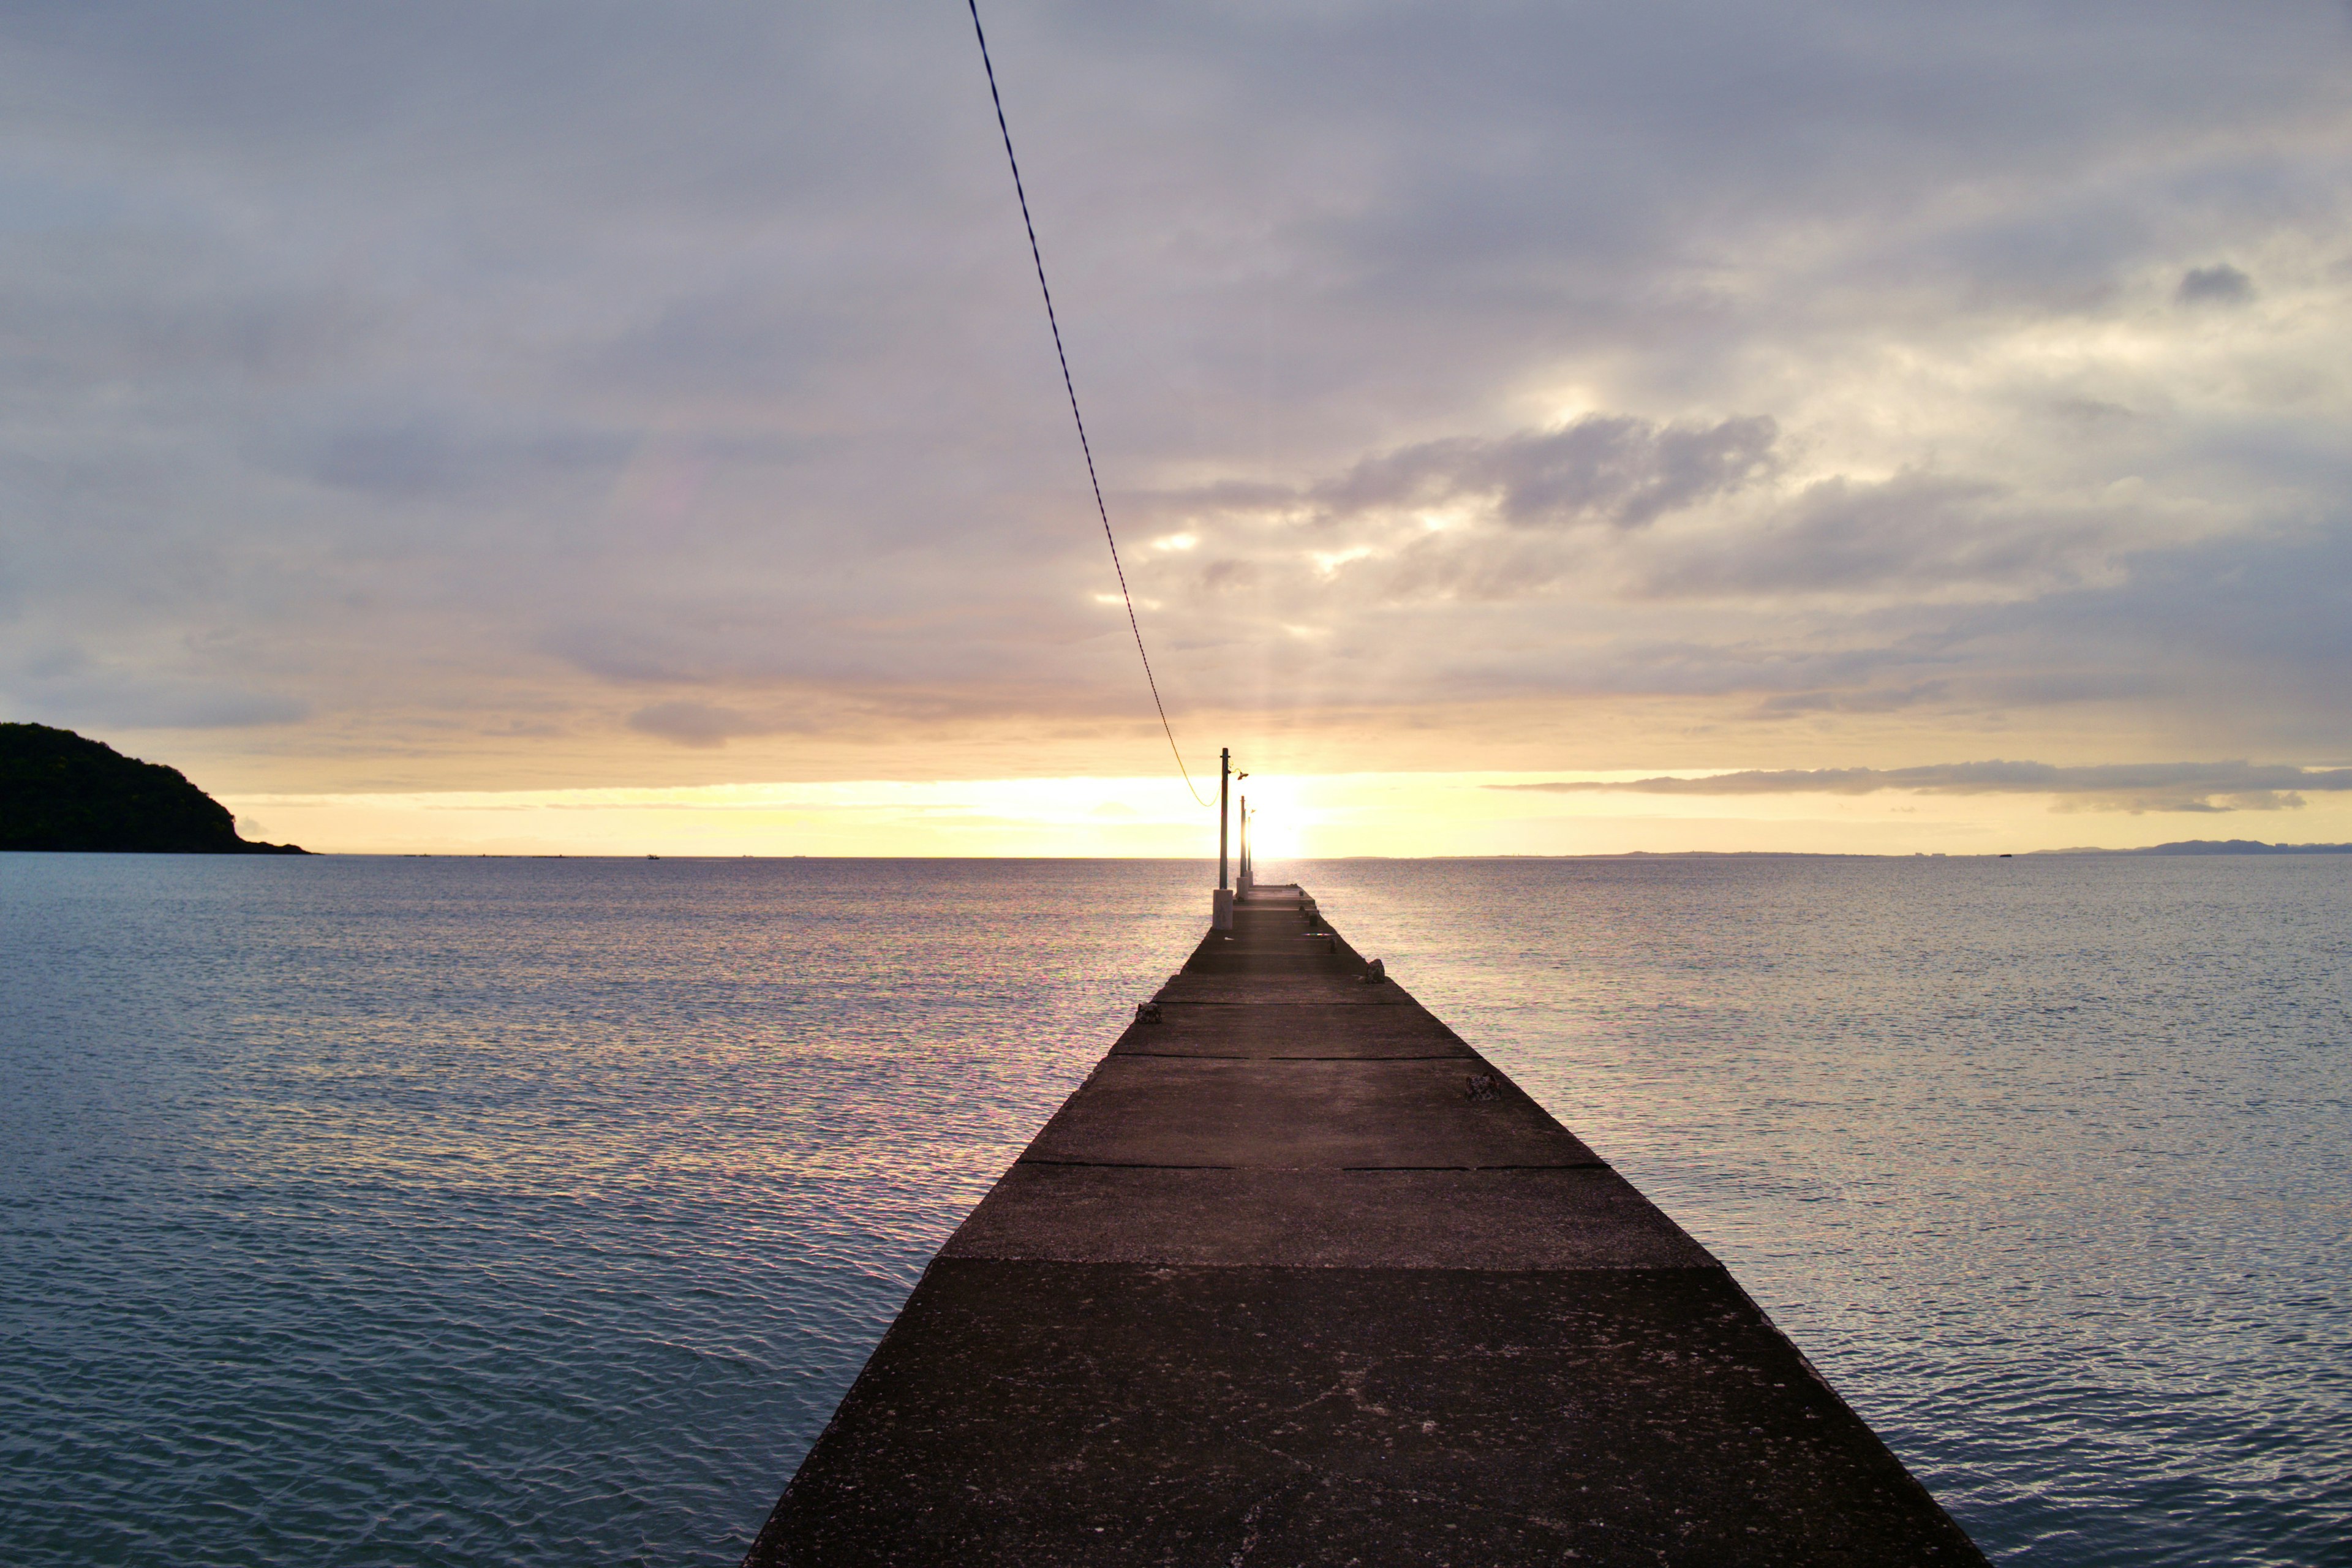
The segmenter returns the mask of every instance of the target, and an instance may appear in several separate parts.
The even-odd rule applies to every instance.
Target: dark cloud
[[[1488,787],[1551,793],[1632,793],[1682,795],[1739,795],[1807,794],[1863,795],[1892,790],[1957,795],[2045,795],[2070,797],[2095,809],[2203,812],[2302,807],[2305,792],[2352,792],[2352,768],[2314,769],[2240,762],[2068,766],[1995,760],[1983,762],[1892,769],[1859,767],[1803,770],[1750,770],[1696,777],[1663,776],[1625,782],[1560,781]]]
[[[775,728],[727,707],[677,699],[647,706],[630,714],[626,722],[631,729],[691,747],[719,747],[730,738],[770,732]]]
[[[1769,698],[1759,705],[1759,714],[1780,716],[1809,713],[1890,713],[1920,707],[1948,705],[1956,696],[1949,680],[1926,680],[1894,686],[1841,690],[1789,692]]]
[[[1661,595],[1708,595],[1839,592],[1898,584],[1925,588],[2061,577],[2104,532],[2099,523],[2021,510],[2008,488],[1986,479],[1910,472],[1872,484],[1834,478],[1811,485],[1755,526],[1680,550],[1647,573],[1645,591]]]
[[[299,697],[200,675],[110,668],[83,658],[53,657],[31,661],[10,682],[20,718],[70,727],[77,723],[116,729],[244,730],[295,725],[310,715],[310,706]]]
[[[2249,275],[2233,266],[2223,263],[2190,268],[2183,274],[2177,290],[2177,298],[2184,303],[2240,304],[2249,301],[2253,296],[2252,281]]]
[[[426,416],[393,423],[360,424],[322,431],[280,447],[277,465],[328,487],[400,500],[453,497],[496,489],[514,489],[553,475],[572,480],[609,476],[621,468],[636,444],[634,435],[605,431],[501,432],[450,418]]]
[[[2318,759],[2342,757],[2347,713],[2340,671],[2352,666],[2352,518],[2313,526],[2293,526],[2121,555],[2111,581],[1955,612],[1934,623],[1934,641],[1979,667],[2000,662],[1991,694],[2006,705],[2074,701],[2079,694],[2133,697],[2175,717],[2174,723],[2209,743],[2288,751]]]
[[[1490,510],[1500,521],[1516,527],[1559,527],[1591,521],[1631,528],[1736,489],[1769,470],[1778,428],[1765,416],[1664,425],[1626,416],[1587,416],[1552,431],[1523,432],[1490,441],[1458,437],[1420,444],[1359,463],[1342,478],[1312,488],[1305,499],[1327,518],[1470,501]]]

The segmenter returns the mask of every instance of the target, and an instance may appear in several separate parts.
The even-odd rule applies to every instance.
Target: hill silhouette
[[[2032,855],[2182,856],[2298,855],[2352,855],[2352,843],[2275,844],[2251,839],[2174,841],[2154,846],[2119,849],[2086,847],[2031,851]]]
[[[66,730],[31,723],[0,722],[0,850],[262,854],[305,854],[299,847],[246,841],[237,836],[232,815],[172,767],[125,757],[107,745]]]

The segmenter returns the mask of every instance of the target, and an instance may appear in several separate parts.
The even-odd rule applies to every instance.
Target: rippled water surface
[[[11,1563],[353,1564],[726,1563],[740,1550],[932,1251],[1195,938],[1205,906],[1198,866],[1142,863],[300,860],[8,855],[0,870],[0,1559]],[[1296,868],[1339,925],[1708,1244],[1996,1558],[2021,1563],[2352,1563],[2352,858],[1911,861],[1742,859],[1329,863]]]

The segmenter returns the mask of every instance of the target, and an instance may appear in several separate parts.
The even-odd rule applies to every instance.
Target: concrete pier
[[[1297,888],[1255,887],[1175,975],[946,1245],[782,1495],[746,1564],[1949,1564],[1984,1562],[1966,1536],[1704,1249],[1391,980],[1378,979]]]

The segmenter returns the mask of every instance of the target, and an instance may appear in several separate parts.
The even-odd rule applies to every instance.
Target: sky
[[[1266,844],[1300,855],[1828,849],[1972,853],[2207,837],[2352,841],[2352,5],[2211,4],[1030,4],[982,8],[1136,613],[1195,784],[1228,745],[1252,774]],[[1213,847],[1152,710],[1072,428],[967,14],[960,4],[242,4],[9,5],[0,35],[0,717],[62,725],[183,769],[259,835],[333,849],[532,852],[1192,854]]]

